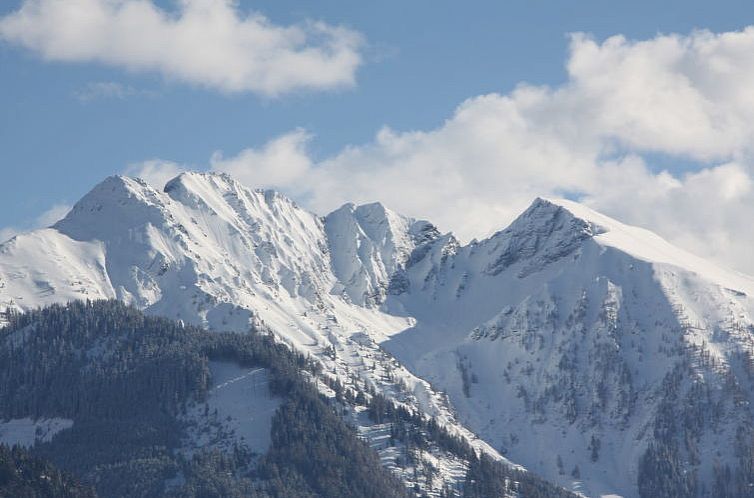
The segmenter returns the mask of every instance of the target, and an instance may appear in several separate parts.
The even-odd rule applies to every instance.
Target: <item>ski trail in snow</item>
[[[224,388],[239,381],[243,380],[255,374],[264,370],[263,368],[258,368],[251,370],[242,375],[229,380],[222,383],[212,388],[211,391],[216,391]]]

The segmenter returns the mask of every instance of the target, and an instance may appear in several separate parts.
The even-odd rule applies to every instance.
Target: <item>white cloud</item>
[[[587,118],[588,122],[580,124],[604,140],[614,139],[626,147],[646,151],[659,151],[705,160],[713,160],[751,151],[754,126],[749,117],[754,107],[754,98],[748,90],[754,82],[754,26],[741,31],[717,34],[706,31],[697,31],[688,36],[670,35],[639,42],[631,42],[620,36],[613,37],[600,44],[583,35],[572,36],[571,55],[567,65],[570,78],[569,84],[560,90],[553,100],[569,102],[580,121]]]
[[[183,172],[191,169],[173,162],[154,159],[129,165],[124,171],[124,175],[141,178],[151,185],[161,190],[168,181]]]
[[[370,143],[347,147],[331,157],[316,161],[306,151],[311,135],[300,129],[276,138],[260,148],[247,149],[230,158],[215,152],[206,168],[228,172],[251,187],[275,187],[291,195],[313,211],[323,214],[343,203],[379,200],[401,213],[428,219],[466,239],[484,236],[507,225],[536,196],[571,196],[623,221],[648,227],[683,247],[754,275],[754,261],[750,256],[754,233],[747,224],[754,218],[754,123],[754,93],[754,27],[739,32],[718,34],[702,31],[686,36],[670,35],[637,42],[614,37],[600,43],[580,34],[572,37],[568,62],[569,81],[555,88],[522,84],[509,94],[488,94],[468,99],[440,126],[432,130],[400,132],[385,127]],[[157,186],[187,167],[168,162],[153,161],[140,165],[141,175]],[[649,163],[659,154],[693,168],[685,174],[654,170]]]
[[[226,158],[220,151],[214,152],[209,161],[209,170],[227,173],[243,183],[252,187],[276,188],[290,191],[296,181],[306,176],[313,164],[305,148],[312,136],[301,128],[275,138],[259,148],[246,148],[235,156]],[[160,190],[170,180],[181,173],[195,168],[170,161],[153,159],[129,165],[123,172],[124,175],[141,178]]]
[[[296,90],[322,90],[354,85],[355,70],[361,63],[362,37],[353,30],[320,22],[309,21],[289,26],[279,26],[257,13],[243,14],[233,0],[177,0],[175,13],[163,10],[149,0],[24,0],[19,10],[0,18],[0,39],[26,47],[48,60],[70,62],[97,62],[136,71],[158,72],[169,78],[228,92],[252,92],[266,96],[275,96]]]
[[[622,220],[650,228],[676,244],[698,254],[718,260],[727,265],[754,275],[754,262],[750,256],[754,241],[754,233],[749,227],[749,222],[754,216],[754,190],[751,169],[734,162],[709,167],[674,178],[666,173],[652,175],[645,170],[630,174],[617,170],[607,172],[603,190],[592,193],[584,200],[589,204]]]
[[[312,162],[307,153],[306,146],[312,136],[303,130],[296,130],[271,140],[260,149],[249,148],[242,151],[234,157],[224,158],[221,152],[215,152],[210,161],[211,169],[229,174],[238,180],[248,185],[283,188],[290,188],[295,182],[308,174],[312,166]]]
[[[714,34],[702,30],[687,36],[671,35],[635,42],[617,36],[600,43],[580,34],[571,38],[567,83],[555,88],[522,84],[508,95],[490,94],[469,99],[440,127],[427,131],[398,132],[385,127],[371,143],[347,147],[339,153],[316,163],[306,157],[307,135],[302,131],[275,140],[259,151],[248,150],[233,158],[212,161],[214,167],[230,172],[252,186],[275,186],[295,196],[310,208],[322,214],[346,201],[364,202],[378,200],[408,215],[428,218],[468,240],[504,227],[536,196],[576,196],[592,206],[625,221],[651,228],[681,246],[754,274],[754,262],[748,253],[754,245],[754,231],[747,228],[748,220],[754,219],[753,157],[754,131],[754,46],[754,27],[738,32]],[[657,153],[697,169],[684,174],[653,170],[648,163]]]

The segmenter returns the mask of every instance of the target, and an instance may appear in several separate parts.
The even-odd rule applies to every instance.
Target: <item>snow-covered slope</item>
[[[589,495],[653,496],[639,481],[652,482],[653,461],[670,461],[673,477],[695,475],[696,491],[710,490],[727,464],[732,476],[747,453],[731,443],[751,435],[752,420],[754,280],[692,256],[647,231],[625,225],[571,202],[539,199],[510,226],[487,239],[463,246],[450,234],[441,235],[432,224],[403,217],[378,204],[346,205],[321,219],[276,192],[248,190],[226,175],[186,173],[169,182],[161,193],[139,179],[111,177],[93,189],[55,227],[21,235],[0,246],[0,306],[23,309],[69,299],[115,297],[154,313],[218,329],[242,330],[255,321],[267,324],[282,341],[318,357],[329,374],[344,383],[366,385],[413,409],[419,408],[491,455],[500,453],[545,477]],[[458,481],[460,462],[438,462],[447,482]],[[384,428],[363,426],[362,434],[381,434]],[[670,416],[680,406],[682,415]]]
[[[500,459],[498,453],[457,422],[443,395],[399,365],[378,346],[387,337],[411,326],[413,319],[385,314],[375,307],[380,298],[365,299],[369,296],[384,296],[392,273],[401,267],[412,249],[436,231],[426,223],[407,219],[376,205],[353,208],[354,222],[340,230],[341,240],[327,236],[325,221],[276,192],[249,190],[226,175],[186,173],[169,182],[162,193],[139,179],[116,176],[103,181],[77,203],[68,215],[51,228],[22,235],[0,245],[0,311],[10,307],[20,310],[75,299],[117,298],[153,313],[219,330],[247,331],[250,324],[265,324],[285,343],[320,358],[327,372],[344,385],[367,385],[391,399],[434,416],[453,433],[468,439],[473,445]],[[350,265],[371,264],[360,279],[341,280],[337,277]],[[442,477],[455,486],[458,473],[449,473]],[[326,224],[330,230],[339,222],[332,215]]]
[[[698,488],[715,489],[715,468],[729,465],[732,475],[740,461],[734,454],[735,441],[752,436],[751,389],[754,294],[754,279],[717,267],[674,247],[648,231],[626,226],[572,202],[538,200],[508,228],[484,241],[448,252],[448,244],[438,243],[408,269],[408,290],[387,303],[418,319],[417,325],[384,344],[415,373],[447,391],[464,424],[513,460],[553,480],[593,496],[612,494],[636,497],[640,480],[649,481],[653,472],[650,444],[669,452],[656,459],[671,462],[675,473],[696,472]],[[656,489],[643,494],[657,497]]]
[[[342,285],[342,292],[353,302],[360,305],[375,306],[383,302],[391,284],[400,285],[399,277],[403,274],[406,262],[411,254],[419,245],[436,239],[439,235],[439,231],[427,221],[419,221],[404,217],[389,210],[379,203],[358,206],[347,204],[325,217],[325,226],[331,251],[332,269]]]

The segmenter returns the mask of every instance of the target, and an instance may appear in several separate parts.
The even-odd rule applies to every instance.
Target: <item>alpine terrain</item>
[[[249,190],[227,175],[184,173],[158,189],[136,178],[109,177],[85,196],[54,226],[17,236],[0,245],[0,308],[5,328],[0,330],[0,386],[0,442],[19,443],[91,483],[104,495],[156,496],[166,490],[207,489],[206,472],[240,472],[247,451],[259,462],[255,476],[269,486],[255,491],[273,493],[277,476],[286,469],[300,487],[286,492],[322,496],[322,483],[298,467],[279,425],[304,398],[310,411],[363,462],[378,462],[385,470],[385,493],[436,496],[567,496],[567,490],[588,496],[659,497],[754,496],[754,279],[714,265],[673,246],[651,232],[623,224],[570,201],[538,199],[509,226],[486,239],[465,245],[428,222],[404,217],[379,204],[347,205],[321,218],[277,192]],[[112,389],[124,389],[126,371],[150,385],[163,364],[172,371],[167,389],[150,392],[149,427],[181,427],[147,459],[142,439],[122,466],[130,472],[146,462],[161,462],[154,478],[137,491],[126,487],[111,456],[77,461],[68,467],[62,453],[86,433],[111,434],[128,430],[127,425],[100,426],[92,418],[109,415],[105,385],[86,373],[100,368]],[[56,369],[35,372],[26,361],[7,366],[21,356],[59,366],[76,386],[88,385],[98,396],[80,394],[81,404],[39,402]],[[168,335],[142,343],[134,329]],[[273,385],[269,393],[249,395],[248,385]],[[275,373],[275,362],[295,366],[296,373]],[[210,448],[231,463],[213,460],[199,448]],[[366,442],[373,456],[347,438]],[[125,371],[113,358],[128,358]],[[340,416],[330,421],[323,406]],[[290,356],[270,344],[287,345]],[[81,323],[79,333],[64,324]],[[370,476],[358,477],[367,490]],[[90,300],[66,307],[51,305]],[[134,326],[117,329],[123,319]]]

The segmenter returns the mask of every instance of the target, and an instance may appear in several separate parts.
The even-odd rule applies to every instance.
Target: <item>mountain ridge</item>
[[[393,401],[426,413],[491,457],[518,463],[566,487],[593,497],[605,494],[640,496],[639,482],[652,467],[639,465],[660,450],[674,454],[673,464],[697,476],[697,490],[708,489],[717,478],[711,470],[715,461],[746,474],[736,455],[722,451],[717,461],[708,454],[738,430],[729,420],[703,420],[694,431],[678,428],[670,437],[653,427],[668,423],[665,404],[674,396],[685,397],[700,375],[709,397],[741,421],[753,417],[749,410],[733,404],[729,376],[740,386],[749,386],[748,369],[736,366],[753,351],[754,279],[714,265],[673,246],[649,231],[629,226],[568,200],[537,199],[512,224],[483,240],[463,245],[451,234],[442,234],[429,222],[402,216],[377,203],[360,206],[346,204],[323,218],[308,212],[277,192],[247,189],[227,175],[184,173],[167,183],[162,193],[140,180],[112,176],[93,189],[55,227],[24,234],[0,245],[0,307],[27,308],[77,298],[117,298],[149,312],[220,330],[243,330],[251,324],[265,324],[285,343],[318,359],[335,378],[366,383]],[[753,391],[739,387],[736,396],[754,400]],[[705,450],[696,456],[688,441]],[[556,448],[558,459],[543,457]]]

